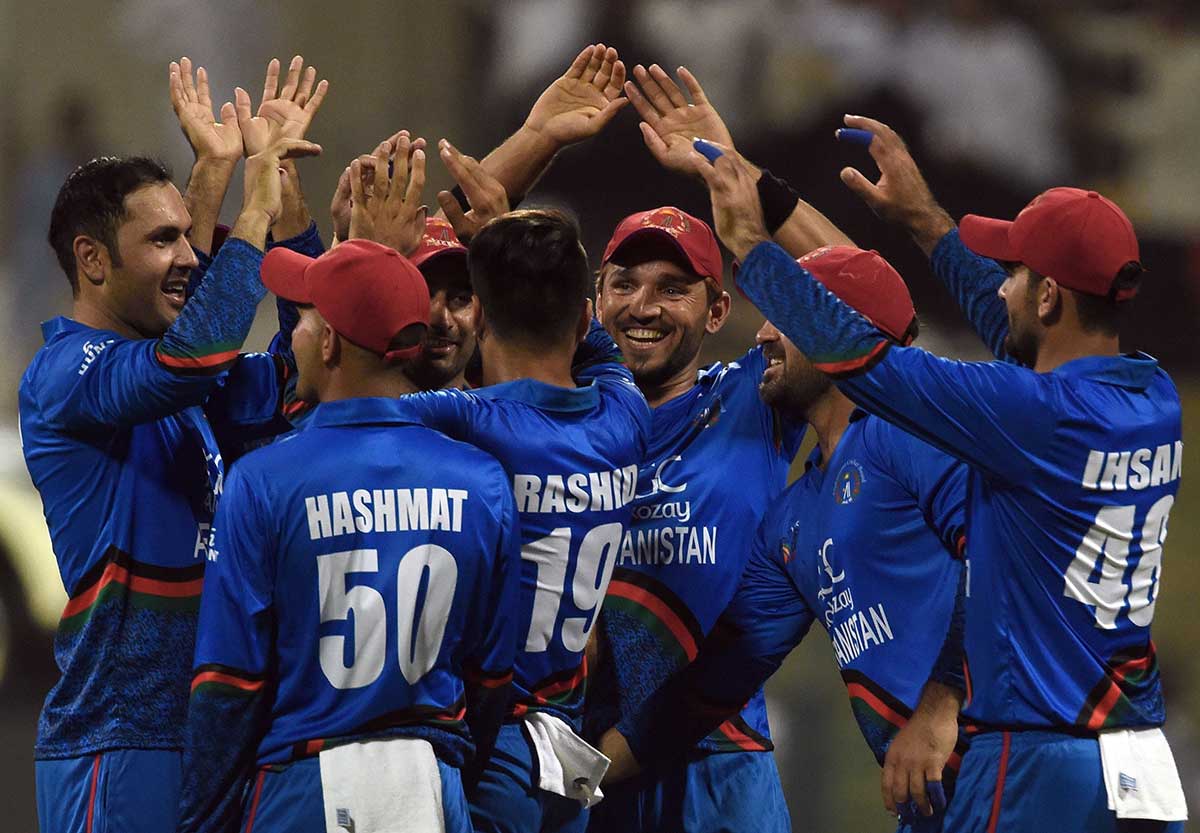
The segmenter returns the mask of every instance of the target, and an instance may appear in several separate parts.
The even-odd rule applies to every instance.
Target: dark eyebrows
[[[151,229],[146,235],[146,239],[151,240],[167,239],[171,240],[175,240],[186,235],[191,230],[191,225],[184,227],[172,224],[162,224]]]

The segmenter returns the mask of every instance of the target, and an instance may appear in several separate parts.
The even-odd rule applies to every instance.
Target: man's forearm
[[[554,141],[540,132],[524,125],[511,136],[481,160],[482,167],[503,185],[510,201],[514,202],[526,195],[549,167],[560,148]]]
[[[206,254],[212,255],[213,236],[226,193],[237,163],[221,160],[210,160],[202,157],[197,159],[193,166],[188,183],[184,200],[192,219],[192,227],[188,236],[193,247]]]

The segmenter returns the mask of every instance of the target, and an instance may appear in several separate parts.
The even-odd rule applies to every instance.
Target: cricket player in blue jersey
[[[42,831],[170,830],[177,810],[188,670],[212,514],[224,480],[221,437],[278,428],[281,370],[272,356],[238,354],[263,292],[257,273],[269,229],[283,213],[280,161],[319,152],[320,148],[276,127],[266,130],[264,146],[246,160],[243,207],[228,240],[189,299],[189,274],[198,263],[188,234],[200,249],[210,245],[217,212],[194,218],[163,167],[149,159],[103,157],[79,167],[64,182],[51,217],[49,238],[75,295],[72,314],[43,324],[46,341],[23,376],[20,389],[21,426],[26,464],[41,495],[68,601],[55,639],[55,654],[62,676],[45,700],[35,749],[39,820]],[[172,99],[197,156],[188,198],[228,176],[244,148],[229,104],[221,110],[225,124],[215,123],[203,70],[197,84],[175,64],[171,70]],[[314,94],[296,126],[301,136],[321,98]]]
[[[964,760],[945,827],[957,831],[1054,829],[1063,831],[1180,830],[1187,813],[1174,761],[1162,733],[1163,701],[1150,627],[1160,588],[1162,548],[1181,471],[1180,409],[1177,391],[1154,359],[1142,353],[1120,354],[1118,332],[1121,307],[1136,293],[1142,271],[1134,230],[1118,207],[1094,192],[1056,187],[1034,199],[1012,223],[967,215],[959,230],[937,205],[898,136],[880,122],[848,116],[847,125],[874,133],[870,151],[883,174],[876,184],[851,169],[842,175],[881,214],[907,223],[998,362],[956,363],[910,347],[893,346],[875,325],[842,302],[767,238],[754,182],[733,160],[692,160],[709,187],[722,240],[744,260],[738,283],[752,300],[852,401],[968,463],[967,519],[970,535],[964,645],[967,666],[965,716],[981,727]]]
[[[490,749],[509,702],[509,684],[516,645],[520,547],[512,494],[499,463],[483,453],[410,421],[397,397],[417,389],[402,368],[419,353],[428,320],[429,293],[418,269],[391,248],[353,239],[315,260],[287,250],[272,251],[263,262],[262,279],[274,293],[301,306],[292,344],[299,372],[298,395],[319,404],[298,432],[246,456],[231,473],[217,514],[200,620],[186,736],[180,831],[323,831],[337,825],[355,829],[471,830],[460,770]]]
[[[700,350],[705,338],[725,325],[732,301],[722,285],[723,262],[712,230],[702,221],[670,206],[629,216],[618,227],[607,248],[597,286],[598,311],[655,411],[652,441],[641,467],[633,525],[624,541],[605,607],[601,654],[606,656],[591,703],[591,730],[598,733],[633,717],[640,704],[692,657],[730,599],[750,551],[753,532],[771,500],[782,491],[805,424],[761,401],[757,389],[768,360],[759,346],[734,361],[701,367]],[[686,760],[667,761],[633,781],[613,786],[593,816],[593,830],[785,831],[791,827],[773,754],[763,695],[757,691],[742,710],[689,750]],[[693,105],[659,66],[637,67],[625,90],[643,120],[642,133],[655,159],[670,169],[683,171],[694,136],[709,138],[734,151],[727,128],[690,72],[679,70]],[[823,244],[851,242],[822,216],[799,210],[797,195],[775,191],[773,222],[776,238],[800,255]],[[777,182],[763,171],[764,188]]]
[[[898,731],[907,723],[931,674],[939,685],[961,673],[960,629],[955,629],[939,668],[939,655],[948,638],[962,564],[950,557],[960,555],[964,541],[965,466],[855,406],[790,341],[767,322],[757,336],[769,364],[758,387],[764,403],[811,425],[818,438],[803,475],[768,508],[736,593],[697,658],[644,704],[640,713],[607,735],[602,746],[619,768],[628,755],[616,731],[631,731],[628,748],[643,766],[677,754],[752,697],[817,620],[827,632],[859,726],[881,766]],[[909,293],[897,273],[876,253],[840,245],[818,249],[799,260],[829,290],[871,319],[894,344],[909,344],[916,335],[917,321]],[[940,831],[940,812],[926,820],[909,807],[901,830]],[[952,719],[948,741],[952,750],[959,740]]]
[[[607,761],[577,736],[588,672],[584,654],[628,525],[650,421],[649,410],[606,332],[591,320],[587,294],[591,279],[575,223],[560,212],[521,210],[493,220],[471,239],[469,262],[473,287],[479,302],[479,334],[484,386],[476,391],[439,391],[405,397],[399,405],[411,418],[493,453],[505,468],[521,522],[521,599],[516,611],[518,652],[514,667],[515,706],[498,739],[495,753],[468,795],[476,831],[559,831],[583,829]]]

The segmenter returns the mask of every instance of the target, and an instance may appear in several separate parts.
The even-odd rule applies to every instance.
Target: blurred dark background
[[[0,205],[0,390],[0,750],[0,805],[8,830],[35,830],[32,744],[39,703],[55,678],[49,637],[63,600],[36,499],[21,463],[15,423],[18,376],[41,342],[38,322],[69,309],[69,289],[44,240],[53,197],[71,167],[99,153],[149,153],[169,160],[182,187],[191,159],[166,97],[167,62],[185,55],[208,68],[217,105],[239,84],[256,96],[267,59],[302,53],[332,85],[310,134],[326,155],[300,164],[310,207],[328,238],[328,203],[338,174],[351,157],[403,126],[433,142],[444,136],[479,157],[519,126],[533,100],[588,42],[614,44],[627,64],[687,65],[701,80],[745,155],[787,179],[862,246],[881,251],[909,281],[924,323],[922,343],[931,350],[971,359],[986,357],[913,245],[880,223],[839,183],[837,172],[848,163],[875,174],[865,150],[835,144],[833,133],[847,112],[879,117],[904,134],[939,198],[955,218],[969,212],[1008,218],[1048,185],[1068,184],[1100,190],[1121,204],[1134,221],[1150,273],[1123,335],[1126,348],[1147,350],[1163,362],[1185,396],[1186,470],[1200,471],[1200,352],[1195,333],[1200,291],[1200,141],[1200,5],[1182,0],[1070,0],[1061,3],[879,0],[509,0],[450,0],[439,4],[295,1],[277,6],[246,0],[125,0],[32,4],[0,1]],[[768,688],[778,758],[797,831],[887,831],[895,828],[879,804],[878,769],[854,726],[826,637],[816,629]],[[645,150],[630,107],[600,137],[563,153],[528,202],[566,206],[578,214],[595,262],[618,219],[634,211],[671,203],[708,219],[708,203],[699,185],[662,171]],[[1164,592],[1154,625],[1168,700],[1168,728],[1193,811],[1200,807],[1200,662],[1189,602],[1200,590],[1200,503],[1186,476],[1168,536]],[[737,298],[734,321],[706,347],[712,360],[737,356],[750,344],[762,317]],[[267,301],[248,346],[263,348],[276,324]],[[449,176],[434,162],[426,194],[449,185]],[[241,198],[236,181],[225,209],[231,219]]]

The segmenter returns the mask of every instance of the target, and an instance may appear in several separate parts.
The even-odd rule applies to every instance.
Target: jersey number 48
[[[1128,619],[1139,627],[1150,626],[1154,614],[1162,556],[1162,546],[1167,534],[1168,516],[1175,498],[1169,494],[1156,501],[1146,514],[1141,533],[1141,556],[1127,582],[1125,578],[1131,545],[1134,541],[1135,505],[1108,506],[1101,509],[1079,546],[1065,576],[1064,595],[1093,607],[1096,627],[1108,630],[1115,629],[1118,616],[1128,603]]]

